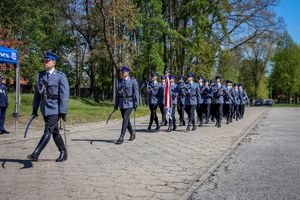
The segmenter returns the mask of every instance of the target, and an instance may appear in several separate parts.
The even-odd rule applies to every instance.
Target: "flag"
[[[172,103],[171,88],[169,75],[166,75],[164,95],[164,101],[165,109],[167,110],[167,114],[169,114],[169,118],[171,118],[172,110]]]

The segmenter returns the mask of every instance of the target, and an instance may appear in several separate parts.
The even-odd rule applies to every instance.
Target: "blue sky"
[[[275,9],[279,17],[283,17],[284,20],[286,24],[286,27],[289,33],[292,37],[296,43],[300,44],[300,0],[280,0],[278,5]]]

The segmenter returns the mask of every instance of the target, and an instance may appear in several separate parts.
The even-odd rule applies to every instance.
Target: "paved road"
[[[191,190],[199,182],[199,178],[205,174],[210,167],[224,155],[231,147],[260,116],[268,110],[267,108],[248,108],[245,119],[228,126],[224,124],[221,130],[210,124],[193,132],[185,132],[183,127],[174,133],[158,132],[145,132],[147,125],[148,117],[137,119],[138,129],[137,141],[129,142],[119,146],[113,144],[113,140],[118,139],[121,123],[116,120],[107,125],[103,122],[67,127],[70,131],[68,135],[69,161],[62,163],[55,163],[58,152],[52,140],[41,155],[40,162],[35,163],[26,160],[26,156],[31,153],[42,133],[41,127],[35,127],[29,134],[29,138],[24,142],[22,130],[17,134],[1,136],[0,141],[0,200],[23,199],[39,200],[44,199],[103,199],[107,200],[114,199],[177,199],[188,197]]]
[[[237,148],[220,166],[203,184],[193,195],[191,199],[196,200],[209,200],[228,199],[233,200],[237,199],[268,200],[289,200],[300,199],[300,120],[300,108],[272,108],[264,120],[260,123],[256,127],[249,136],[244,139],[242,145]]]

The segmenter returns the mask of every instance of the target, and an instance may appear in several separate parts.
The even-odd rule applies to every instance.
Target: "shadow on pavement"
[[[1,166],[2,166],[3,169],[6,169],[5,166],[6,163],[9,162],[14,163],[18,163],[23,164],[23,167],[19,169],[23,169],[32,168],[33,166],[33,164],[31,160],[17,159],[4,159],[0,158],[0,162],[2,162]]]
[[[109,140],[95,139],[72,139],[72,141],[83,142],[89,142],[92,146],[93,142],[98,142],[109,143],[113,143],[114,144],[116,140]]]

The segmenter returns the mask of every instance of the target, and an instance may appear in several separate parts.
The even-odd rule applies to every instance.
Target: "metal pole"
[[[16,71],[16,79],[15,84],[16,84],[15,105],[15,111],[13,115],[13,116],[15,119],[15,133],[17,133],[18,125],[18,121],[20,106],[20,79],[19,81],[20,77],[20,69],[19,64],[17,64],[15,69]]]

